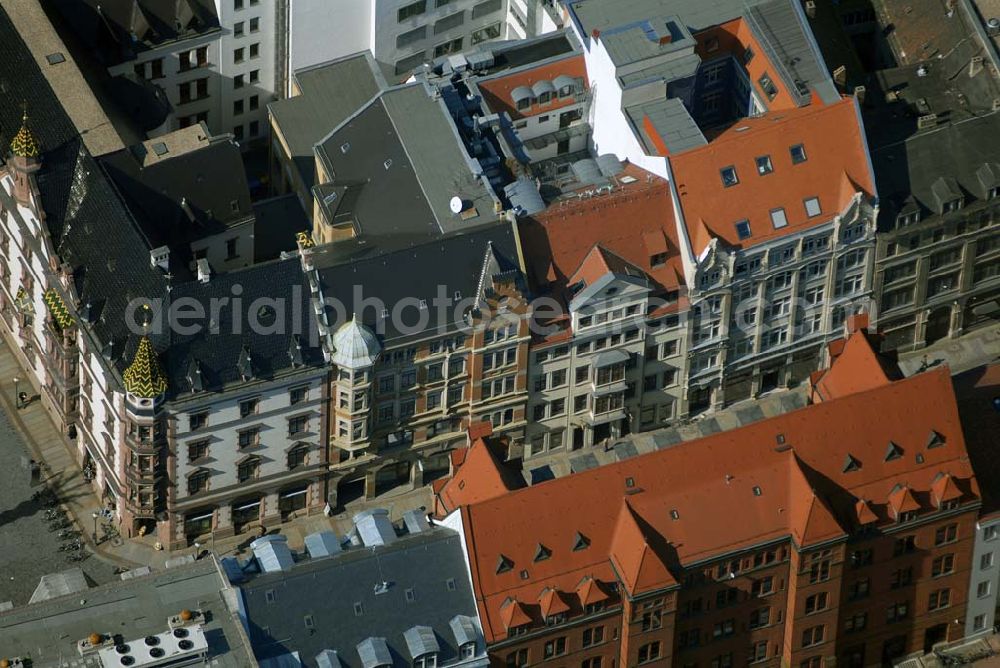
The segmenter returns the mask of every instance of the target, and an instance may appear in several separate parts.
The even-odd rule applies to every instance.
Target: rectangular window
[[[255,43],[250,45],[249,50],[249,57],[252,59],[259,57],[259,53],[260,47],[259,43]]]
[[[802,647],[809,647],[820,643],[824,640],[825,630],[824,624],[804,629],[802,636]]]
[[[807,159],[806,153],[803,144],[799,144],[789,147],[790,154],[793,164],[798,164],[806,161]]]
[[[259,398],[253,398],[245,400],[239,402],[240,417],[245,418],[258,412],[259,402]]]
[[[954,569],[954,554],[947,554],[936,558],[932,563],[932,577],[938,577],[944,575],[951,574]]]
[[[977,587],[977,598],[985,598],[989,596],[991,592],[991,582],[988,580],[979,583]]]
[[[492,39],[500,37],[502,31],[501,27],[501,23],[498,22],[474,31],[471,35],[471,43],[474,45]]]
[[[260,430],[255,428],[238,431],[238,449],[244,449],[258,445],[259,441],[259,434]]]
[[[188,462],[194,462],[207,456],[209,449],[209,442],[207,439],[188,443],[187,447],[188,451]]]
[[[434,56],[439,57],[461,51],[463,46],[463,38],[459,37],[444,43],[435,46],[434,51]]]
[[[812,197],[804,200],[804,205],[807,216],[811,218],[820,215],[821,211],[820,203],[818,197]]]
[[[956,541],[958,524],[954,523],[943,527],[938,528],[935,533],[935,546],[939,546],[954,542]]]
[[[782,208],[779,208],[770,210],[770,215],[773,227],[776,229],[784,228],[788,224],[784,209]]]
[[[419,1],[411,3],[400,8],[397,13],[397,18],[398,22],[402,22],[426,12],[426,0],[419,0]]]
[[[994,553],[992,552],[982,554],[980,562],[980,569],[984,570],[988,569],[992,567],[994,562]]]
[[[245,59],[245,49],[241,47],[234,50],[233,59],[235,63],[242,63]]]
[[[748,220],[744,219],[736,223],[735,226],[739,239],[742,240],[749,238],[751,235],[751,228]]]
[[[249,22],[249,29],[250,33],[255,33],[259,31],[260,18],[251,18]]]
[[[928,601],[928,611],[932,611],[948,607],[950,604],[950,589],[946,588],[931,592]]]
[[[773,166],[769,155],[756,157],[755,160],[758,173],[761,175],[765,175],[773,172]]]
[[[189,430],[194,431],[202,428],[206,426],[208,422],[208,412],[206,411],[189,414]]]
[[[728,166],[720,169],[720,175],[724,186],[727,187],[733,186],[739,183],[738,175],[734,166]]]
[[[249,82],[252,84],[258,83],[260,79],[260,70],[251,70],[249,73]]]
[[[763,73],[758,80],[758,84],[767,97],[769,101],[773,100],[779,91],[767,73]]]

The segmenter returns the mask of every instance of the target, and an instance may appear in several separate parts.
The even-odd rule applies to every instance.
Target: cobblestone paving
[[[81,562],[68,562],[64,553],[58,549],[63,542],[50,530],[44,514],[44,508],[32,499],[33,489],[30,485],[30,474],[22,466],[22,458],[30,458],[29,452],[22,438],[12,425],[8,415],[0,409],[0,601],[10,601],[16,606],[27,604],[42,575],[61,571],[79,565],[91,581],[91,585],[105,583],[116,579],[113,565],[93,555]]]

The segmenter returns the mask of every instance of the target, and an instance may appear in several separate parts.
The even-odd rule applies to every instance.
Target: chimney
[[[196,222],[196,218],[192,208],[189,204],[186,197],[182,197],[180,204],[181,208],[185,213],[190,222]]]
[[[977,75],[983,68],[983,56],[975,56],[970,59],[969,73],[969,77],[971,78]]]
[[[168,246],[161,246],[150,250],[150,264],[152,268],[159,268],[165,272],[169,272],[169,255],[170,251]]]
[[[210,280],[211,272],[209,262],[204,258],[198,259],[196,264],[197,268],[197,278],[200,283],[208,283]]]
[[[846,84],[847,76],[846,67],[842,65],[836,68],[833,72],[833,77],[834,81],[839,87],[843,88]]]
[[[816,5],[815,0],[808,0],[805,4],[805,13],[809,19],[815,19],[816,15]]]
[[[860,106],[863,106],[865,101],[866,87],[862,85],[854,87],[854,94]]]

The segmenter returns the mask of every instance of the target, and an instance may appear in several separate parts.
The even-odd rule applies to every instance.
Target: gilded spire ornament
[[[37,140],[34,134],[28,126],[28,115],[25,108],[22,119],[22,125],[10,144],[10,148],[13,155],[25,158],[37,158],[40,154],[40,148]]]

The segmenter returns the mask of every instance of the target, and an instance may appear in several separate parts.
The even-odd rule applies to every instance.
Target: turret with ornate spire
[[[166,392],[168,385],[166,375],[159,361],[157,354],[149,337],[144,335],[140,338],[133,361],[124,371],[123,376],[126,392],[139,399],[156,399]]]
[[[26,108],[22,118],[22,124],[10,144],[10,156],[9,163],[14,181],[14,195],[17,200],[24,204],[30,203],[34,174],[41,166],[41,151],[40,144],[29,126]]]

